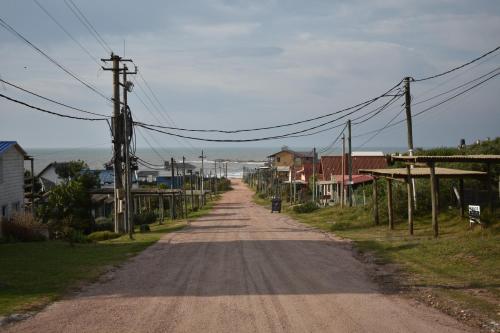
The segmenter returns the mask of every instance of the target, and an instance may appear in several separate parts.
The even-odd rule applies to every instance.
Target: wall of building
[[[23,156],[15,147],[11,147],[0,156],[0,174],[0,217],[5,207],[7,207],[6,217],[10,217],[16,209],[22,210],[24,203],[24,160]]]
[[[276,154],[274,158],[274,166],[293,166],[294,164],[294,156],[292,153],[285,151],[284,151]],[[279,162],[278,160],[279,158]]]

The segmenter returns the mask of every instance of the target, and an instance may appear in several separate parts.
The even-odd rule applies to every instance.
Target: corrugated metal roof
[[[397,161],[416,162],[414,163],[423,162],[493,162],[500,163],[500,155],[452,155],[448,156],[391,156],[392,161]]]
[[[0,155],[7,151],[7,150],[13,146],[15,146],[18,151],[26,157],[27,157],[27,154],[20,146],[16,141],[0,141]]]
[[[387,159],[383,156],[353,156],[352,161],[353,165],[352,170],[353,175],[359,174],[359,169],[379,169],[387,167]],[[330,180],[331,175],[338,175],[342,174],[342,156],[322,156],[320,162],[320,167],[319,172],[322,176],[322,180]],[[344,173],[348,175],[348,168],[347,163],[348,159],[346,155],[345,162],[345,168]]]
[[[455,169],[435,167],[435,175],[439,177],[453,178],[470,177],[482,177],[488,175],[484,172]],[[364,174],[368,174],[378,176],[394,178],[407,178],[407,168],[394,168],[392,169],[374,169],[360,170],[360,173]],[[430,168],[425,167],[421,168],[414,168],[410,169],[410,173],[413,178],[426,178],[430,177]]]

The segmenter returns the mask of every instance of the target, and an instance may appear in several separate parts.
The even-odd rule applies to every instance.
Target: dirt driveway
[[[332,332],[458,332],[465,330],[458,322],[434,310],[394,295],[384,295],[369,279],[364,265],[355,259],[347,246],[282,215],[271,213],[251,202],[251,191],[237,181],[233,191],[226,193],[214,211],[182,231],[167,235],[160,241],[108,276],[105,282],[93,284],[74,297],[54,303],[32,318],[6,329],[11,332]]]

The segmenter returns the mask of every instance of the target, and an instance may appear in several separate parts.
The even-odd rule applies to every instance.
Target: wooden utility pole
[[[131,240],[133,236],[132,200],[131,191],[132,180],[130,153],[130,145],[132,138],[132,127],[130,110],[128,106],[128,100],[127,98],[128,92],[132,92],[133,84],[127,80],[127,74],[137,74],[137,67],[134,72],[128,72],[127,66],[123,66],[123,80],[122,84],[123,92],[123,106],[122,110],[123,122],[123,158],[125,165],[123,178],[125,191],[125,203],[124,208],[125,230],[128,231]]]
[[[313,189],[312,193],[313,197],[313,202],[316,202],[316,149],[314,146],[313,151]],[[305,170],[304,168],[304,172],[305,174]]]
[[[204,155],[204,151],[202,149],[201,156],[198,158],[201,158],[201,168],[200,172],[201,178],[201,184],[202,202],[202,206],[206,205],[205,204],[204,187],[204,178],[205,180],[204,173],[204,159],[207,157]]]
[[[345,207],[344,206],[345,198],[344,188],[345,189],[344,183],[345,175],[345,134],[343,134],[342,139],[342,155],[341,164],[342,168],[341,175],[342,179],[341,180],[341,191],[340,196],[341,200],[341,208]]]
[[[348,171],[349,175],[348,194],[348,201],[349,207],[352,207],[353,201],[353,187],[352,182],[353,184],[352,177],[352,140],[351,125],[351,121],[350,118],[347,122],[348,132]]]
[[[214,160],[214,170],[215,174],[214,185],[214,193],[217,194],[217,162],[218,161]]]
[[[193,212],[194,210],[194,188],[193,175],[193,171],[191,170],[189,170],[190,177],[190,181],[191,199],[191,208]]]
[[[172,219],[175,218],[176,213],[175,210],[175,201],[174,190],[175,188],[174,184],[175,178],[175,173],[174,166],[175,161],[173,157],[171,157],[171,180],[172,198]]]
[[[183,196],[184,214],[185,218],[189,217],[188,216],[187,206],[186,189],[186,183],[185,164],[185,158],[183,155],[182,162],[182,172],[183,192]]]
[[[410,81],[414,79],[405,76],[404,81],[405,107],[406,115],[407,128],[407,132],[408,150],[409,156],[413,156],[413,152],[414,148],[413,143],[412,120],[411,109],[411,102]],[[417,207],[415,179],[413,178],[411,179],[412,185],[411,184],[414,208],[415,210]],[[413,166],[410,167],[413,168]]]

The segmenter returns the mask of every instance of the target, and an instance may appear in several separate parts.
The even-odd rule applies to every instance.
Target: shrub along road
[[[273,214],[251,201],[252,192],[241,183],[236,182],[233,191],[225,193],[211,213],[193,222],[183,230],[165,235],[161,240],[97,283],[90,286],[72,298],[56,302],[32,318],[6,328],[11,332],[154,332],[344,332],[460,332],[468,330],[453,319],[437,311],[395,295],[384,294],[369,278],[366,266],[354,258],[349,244],[332,238],[322,232],[306,227],[283,215]]]

